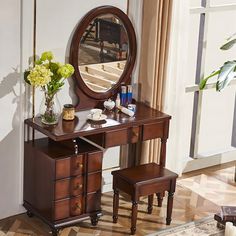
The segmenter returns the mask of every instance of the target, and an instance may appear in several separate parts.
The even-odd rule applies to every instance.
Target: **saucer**
[[[91,115],[90,113],[87,117],[87,119],[94,121],[102,121],[106,119],[108,117],[106,115],[102,114],[101,115],[99,119],[93,119],[92,113]]]

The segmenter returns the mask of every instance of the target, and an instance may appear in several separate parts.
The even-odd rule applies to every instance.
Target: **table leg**
[[[162,138],[161,140],[161,144],[160,157],[160,165],[163,167],[165,167],[166,161],[166,144],[167,140],[166,138]]]
[[[114,189],[113,202],[113,223],[117,223],[118,217],[119,200],[119,191],[116,189]]]

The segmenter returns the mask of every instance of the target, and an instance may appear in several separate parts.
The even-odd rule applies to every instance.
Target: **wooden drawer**
[[[57,201],[54,204],[54,220],[61,220],[72,216],[76,216],[81,215],[83,211],[82,202],[82,196],[80,196],[73,198],[69,199],[65,199]]]
[[[117,130],[109,131],[105,133],[105,148],[107,148],[109,147],[123,145],[128,143],[128,131],[125,127],[125,129],[121,129]]]
[[[82,193],[83,191],[83,178],[81,177],[72,177],[74,178],[58,180],[55,183],[55,195],[54,199],[57,200],[70,197],[72,196],[76,196]]]
[[[73,156],[71,159],[71,176],[80,175],[84,172],[84,166],[83,159],[83,155],[79,155],[77,156]]]
[[[83,161],[83,155],[79,155],[77,156],[69,157],[64,159],[60,159],[56,160],[56,171],[55,178],[58,179],[66,178],[72,176],[74,176],[82,174],[84,170]]]
[[[148,140],[152,139],[159,138],[163,137],[164,129],[164,123],[162,122],[158,122],[160,123],[156,123],[144,124],[143,127],[143,135],[142,140]]]
[[[122,129],[111,131],[105,133],[105,143],[104,147],[107,148],[109,147],[123,145],[129,143],[135,143],[139,141],[140,139],[140,130],[139,126],[134,126],[134,127]]]
[[[129,143],[135,143],[139,141],[140,137],[140,128],[137,126],[133,126],[135,127],[131,127],[129,130]]]
[[[100,171],[102,168],[102,159],[103,155],[102,151],[100,152],[92,153],[88,153],[88,158],[87,156],[88,164],[88,168],[87,166],[88,172],[93,172]]]
[[[73,198],[70,201],[70,215],[72,216],[76,216],[81,215],[83,211],[82,202],[82,196],[77,197]]]
[[[92,174],[88,174],[87,189],[87,191],[88,193],[93,192],[99,191],[101,189],[102,173],[100,172]]]
[[[60,220],[66,218],[68,218],[70,215],[70,201],[71,200],[68,199],[64,200],[56,201],[54,204],[54,220]]]
[[[96,211],[102,210],[101,209],[101,192],[97,192],[97,193],[88,194],[87,197],[86,212],[89,213]]]
[[[55,178],[58,179],[65,178],[70,176],[70,163],[71,161],[70,156],[69,158],[61,159],[57,160],[56,163],[56,167]]]

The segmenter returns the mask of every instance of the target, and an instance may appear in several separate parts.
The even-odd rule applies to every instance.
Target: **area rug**
[[[161,230],[156,233],[150,234],[147,236],[223,236],[224,234],[224,229],[221,229],[217,227],[217,223],[213,218],[213,216],[209,216],[211,217],[204,218],[200,220],[188,223],[183,225]]]

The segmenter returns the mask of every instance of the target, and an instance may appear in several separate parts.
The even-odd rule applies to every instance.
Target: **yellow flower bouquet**
[[[64,80],[69,77],[74,73],[74,69],[72,65],[68,64],[62,64],[58,62],[53,62],[54,55],[50,52],[44,52],[39,59],[35,62],[35,66],[34,66],[24,72],[24,79],[26,83],[35,87],[40,87],[44,93],[44,100],[41,107],[41,121],[46,124],[57,124],[60,113],[60,108],[56,109],[55,94],[61,89],[64,84]]]

